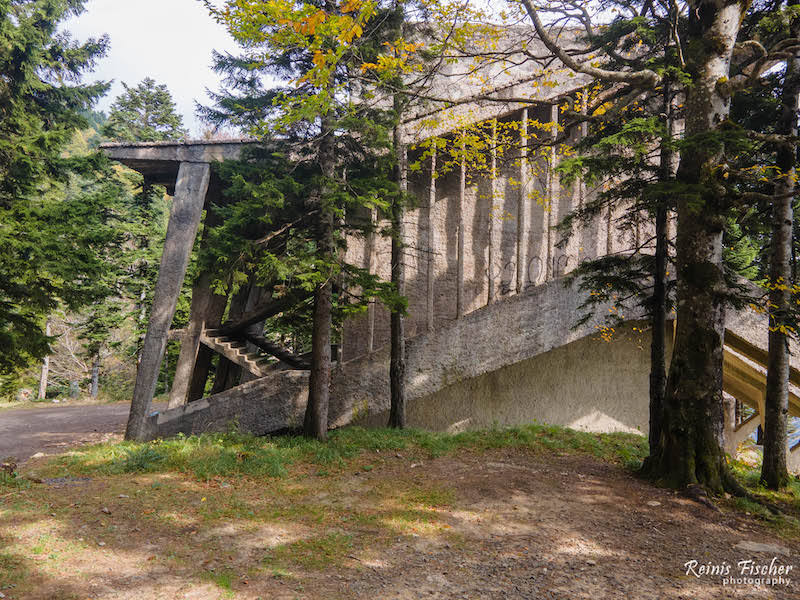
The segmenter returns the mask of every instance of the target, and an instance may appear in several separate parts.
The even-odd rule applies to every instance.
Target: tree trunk
[[[654,283],[651,320],[652,337],[651,342],[650,400],[649,444],[651,456],[655,453],[661,434],[661,425],[666,383],[666,347],[667,303],[666,283],[668,242],[667,235],[667,209],[663,207],[658,209],[656,216],[656,245]]]
[[[50,363],[50,355],[44,357],[41,369],[38,393],[38,399],[42,400],[46,398]],[[48,338],[51,334],[51,323],[48,319],[46,323],[45,334]]]
[[[97,398],[99,394],[99,376],[101,360],[98,352],[93,358],[91,379],[90,398]]]
[[[324,282],[317,285],[314,296],[312,335],[312,354],[309,384],[308,402],[304,422],[304,435],[322,441],[327,440],[329,394],[330,390],[331,368],[332,300],[333,276],[329,273]],[[317,226],[317,252],[321,259],[332,265],[334,256],[334,216],[331,210],[325,206],[328,193],[327,184],[323,183],[313,201],[320,210]],[[321,118],[321,137],[318,153],[318,159],[323,178],[329,180],[333,179],[335,166],[335,142],[330,116],[326,115]]]
[[[650,456],[654,455],[661,435],[661,425],[666,383],[666,337],[667,315],[667,272],[669,241],[667,228],[668,218],[668,207],[664,205],[665,199],[656,211],[655,227],[656,243],[653,282],[653,294],[651,298],[651,327],[652,331],[651,348],[649,444]],[[670,148],[669,142],[673,135],[672,103],[670,86],[664,81],[664,110],[668,139],[662,140],[660,156],[660,181],[665,182],[671,179],[673,175],[674,152]]]
[[[406,425],[406,396],[405,379],[406,367],[405,322],[404,314],[399,310],[393,310],[391,314],[391,323],[390,392],[391,398],[389,427],[403,429]],[[404,234],[404,197],[398,194],[391,207],[392,214],[391,280],[400,296],[405,295]],[[394,143],[397,154],[396,177],[401,194],[405,194],[407,187],[406,164],[406,149],[402,142],[399,127],[394,128]]]
[[[762,483],[772,489],[779,489],[788,485],[790,479],[787,467],[790,352],[787,328],[791,314],[791,296],[792,280],[791,265],[793,218],[792,203],[795,185],[796,145],[779,147],[777,156],[778,180],[774,187],[771,246],[769,259],[770,269],[768,364],[765,403],[765,417],[763,459],[761,475]],[[794,136],[798,134],[797,119],[798,101],[800,97],[800,57],[796,54],[787,61],[783,88],[781,117],[777,133]],[[790,37],[797,37],[800,33],[800,18],[794,17],[790,26]],[[800,1],[792,0],[788,6],[796,6]]]
[[[722,364],[723,354],[725,285],[722,266],[722,239],[725,196],[713,178],[720,154],[715,144],[697,142],[684,146],[676,179],[687,191],[678,195],[676,248],[677,278],[677,331],[665,394],[660,434],[647,469],[650,475],[677,488],[698,482],[716,493],[738,488],[729,472],[722,444],[723,430]],[[686,139],[691,140],[712,132],[728,115],[730,104],[717,83],[728,81],[731,54],[744,10],[742,3],[700,0],[690,8],[686,41],[686,69],[692,77],[692,85],[687,87],[684,106]]]

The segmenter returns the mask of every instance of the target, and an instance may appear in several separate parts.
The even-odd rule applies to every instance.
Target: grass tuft
[[[284,569],[291,565],[296,565],[307,569],[322,570],[332,565],[340,564],[352,551],[354,536],[337,532],[333,532],[321,537],[301,540],[278,546],[269,550],[263,560],[265,566],[274,569]]]
[[[294,436],[260,438],[236,433],[209,434],[143,443],[124,442],[94,445],[55,459],[44,468],[44,476],[87,475],[113,475],[131,473],[179,472],[192,475],[201,480],[222,477],[276,478],[285,476],[292,465],[310,463],[322,466],[321,477],[353,466],[353,459],[364,453],[378,454],[406,450],[434,458],[465,449],[479,451],[507,447],[525,447],[535,451],[586,454],[605,461],[623,463],[635,468],[646,456],[647,444],[643,437],[627,434],[593,434],[560,427],[533,424],[528,426],[465,432],[453,435],[414,430],[347,428],[331,432],[326,444]]]

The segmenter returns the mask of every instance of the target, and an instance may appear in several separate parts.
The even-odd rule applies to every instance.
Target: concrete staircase
[[[276,370],[277,363],[274,359],[265,355],[260,352],[251,350],[252,346],[244,341],[228,337],[216,330],[208,329],[203,331],[200,338],[201,343],[243,368],[258,378],[263,377]]]

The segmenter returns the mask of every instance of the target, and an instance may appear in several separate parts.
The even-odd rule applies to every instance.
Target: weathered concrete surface
[[[137,435],[136,429],[147,414],[154,395],[170,328],[184,280],[195,238],[200,224],[210,177],[210,165],[206,163],[181,163],[176,186],[176,193],[172,203],[157,282],[154,293],[150,319],[141,354],[141,361],[138,367],[129,423],[133,428],[132,435]]]
[[[152,184],[164,185],[170,188],[174,187],[180,163],[184,162],[195,163],[209,163],[225,160],[234,160],[240,157],[243,149],[249,146],[259,145],[259,141],[251,139],[239,139],[222,141],[209,141],[195,140],[133,143],[104,143],[99,147],[106,155],[139,172]]]
[[[410,402],[423,398],[433,406],[442,401],[435,395],[455,385],[543,355],[561,347],[594,335],[601,323],[596,318],[573,330],[582,296],[573,288],[566,288],[563,281],[555,280],[472,313],[431,333],[408,340],[407,394]],[[202,431],[200,424],[209,430],[225,430],[238,419],[239,428],[259,434],[290,428],[302,421],[302,413],[307,395],[307,375],[295,372],[280,372],[151,419],[151,436],[161,436]],[[331,427],[339,427],[355,421],[366,421],[384,413],[389,408],[388,347],[349,362],[333,373],[329,422]],[[603,343],[589,339],[576,348],[587,357],[598,356]],[[597,370],[606,372],[605,377],[611,387],[619,380],[612,364],[600,362]],[[516,418],[511,412],[505,420],[510,423],[518,418],[530,421],[536,413],[521,409]],[[639,342],[621,338],[620,345],[635,347],[638,354],[644,355]],[[617,366],[631,361],[618,352]],[[590,378],[583,378],[587,393],[594,384]],[[544,363],[540,370],[555,375],[552,367]],[[485,424],[487,417],[476,418],[475,426]],[[441,416],[431,428],[437,428],[446,417]],[[469,414],[456,415],[459,421],[470,418]],[[646,368],[642,377],[646,397]],[[509,386],[509,394],[514,395],[514,386]],[[630,384],[631,395],[635,384]],[[612,390],[609,395],[620,394]]]
[[[188,435],[206,432],[237,430],[262,435],[302,426],[307,397],[309,371],[281,371],[267,377],[252,381],[222,393],[150,417],[145,438],[169,437],[181,433]]]
[[[406,211],[404,218],[405,241],[406,293],[409,303],[409,315],[406,321],[408,336],[413,337],[426,331],[430,322],[437,329],[457,318],[456,296],[463,285],[463,310],[467,313],[480,309],[488,303],[503,301],[516,293],[518,280],[524,288],[541,285],[572,270],[585,260],[632,249],[650,237],[643,231],[620,230],[614,223],[622,208],[613,214],[604,214],[578,229],[564,245],[552,227],[581,205],[591,200],[597,191],[579,181],[569,185],[560,185],[555,177],[551,182],[550,157],[520,152],[522,113],[518,111],[501,120],[508,147],[497,159],[496,178],[484,168],[468,172],[463,200],[461,196],[460,170],[443,150],[439,151],[434,172],[431,157],[423,157],[419,149],[410,151],[410,163],[418,163],[419,170],[410,173],[409,190],[418,199],[415,208]],[[388,311],[379,305],[374,311],[348,320],[344,325],[343,344],[345,361],[368,353],[372,339],[374,349],[389,342],[390,323]],[[348,262],[368,269],[385,280],[390,279],[391,243],[390,237],[377,235],[365,238],[349,237],[346,258]],[[550,105],[533,105],[526,108],[529,143],[550,133],[539,128],[550,119]],[[458,248],[462,242],[465,250],[461,261]],[[463,238],[458,234],[463,221]]]
[[[582,296],[573,288],[564,287],[563,280],[555,280],[474,312],[435,331],[408,340],[408,425],[434,430],[457,431],[496,425],[505,426],[537,421],[596,432],[622,431],[646,434],[649,416],[649,335],[635,310],[626,315],[630,320],[610,337],[598,335],[599,318],[574,329]],[[308,374],[284,370],[181,409],[164,413],[150,420],[150,437],[227,430],[234,426],[259,435],[301,426],[307,395]],[[348,362],[333,372],[329,424],[334,428],[349,424],[386,425],[389,407],[388,346]],[[731,332],[747,336],[764,326],[764,316],[751,311],[731,318]],[[796,450],[789,459],[794,468],[800,469],[800,454]],[[725,384],[742,381],[729,374]],[[737,440],[746,435],[745,426],[737,432]],[[756,369],[746,375],[751,378],[759,376]]]

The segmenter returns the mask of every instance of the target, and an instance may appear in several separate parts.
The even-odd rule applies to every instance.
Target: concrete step
[[[242,367],[252,374],[259,378],[265,376],[262,367],[258,365],[258,361],[264,358],[260,353],[246,352],[248,345],[240,340],[209,335],[208,330],[201,335],[200,341],[205,345],[221,355]]]

